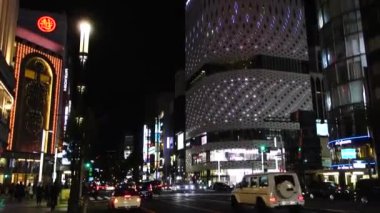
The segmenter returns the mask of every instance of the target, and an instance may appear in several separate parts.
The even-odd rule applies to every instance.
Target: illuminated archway
[[[21,69],[20,77],[18,87],[18,95],[14,140],[15,150],[25,152],[39,152],[41,149],[42,130],[49,130],[51,125],[51,118],[53,94],[54,76],[51,66],[43,57],[33,56],[25,59],[23,69]],[[45,143],[44,151],[46,152],[48,143]]]

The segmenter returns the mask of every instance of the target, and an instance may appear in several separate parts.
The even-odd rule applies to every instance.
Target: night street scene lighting
[[[63,212],[76,213],[107,212],[115,210],[136,210],[140,212],[172,213],[215,212],[231,213],[236,212],[286,211],[291,212],[377,212],[380,207],[379,181],[380,137],[380,45],[380,1],[366,0],[214,0],[130,1],[127,8],[124,1],[80,0],[56,1],[0,0],[0,212]]]

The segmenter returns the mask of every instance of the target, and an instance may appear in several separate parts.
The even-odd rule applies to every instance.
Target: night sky
[[[147,1],[140,0],[134,1],[106,0],[20,0],[20,7],[38,10],[56,12],[66,12],[69,17],[69,36],[79,36],[76,23],[81,17],[90,19],[94,27],[90,39],[90,52],[88,64],[91,75],[89,82],[89,95],[91,104],[95,110],[99,128],[100,146],[96,146],[98,150],[113,149],[117,143],[122,143],[125,132],[135,134],[142,129],[144,114],[144,105],[145,95],[155,92],[174,90],[174,73],[178,70],[184,68],[184,0],[162,1],[151,0]]]

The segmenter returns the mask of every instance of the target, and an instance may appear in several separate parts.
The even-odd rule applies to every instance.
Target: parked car
[[[362,179],[358,181],[357,181],[355,190],[354,191],[354,197],[355,201],[365,205],[370,204],[377,203],[380,199],[380,180],[376,179]]]
[[[255,205],[259,212],[264,211],[268,208],[282,208],[284,207],[289,208],[290,212],[298,212],[305,203],[298,177],[296,173],[287,172],[285,173],[269,173],[245,175],[241,183],[239,183],[231,193],[231,205],[235,207],[241,204],[246,204]]]
[[[216,182],[211,185],[211,189],[217,191],[229,192],[233,190],[232,189],[228,184],[221,182]]]
[[[343,199],[348,200],[353,198],[353,193],[352,189],[348,186],[344,186],[344,187],[338,185],[331,181],[321,182],[314,181],[309,185],[305,191],[305,195],[309,198],[313,199],[316,198],[326,198],[330,200]]]

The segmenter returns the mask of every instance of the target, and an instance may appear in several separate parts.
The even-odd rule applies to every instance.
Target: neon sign
[[[371,138],[367,135],[362,135],[364,136],[357,136],[345,138],[337,139],[338,140],[329,141],[328,144],[329,147],[336,146],[341,146],[346,144],[350,144],[353,143],[366,141],[370,139]]]
[[[56,22],[52,17],[48,16],[43,16],[39,18],[37,22],[37,26],[42,32],[46,32],[46,33],[54,31],[56,27]]]

